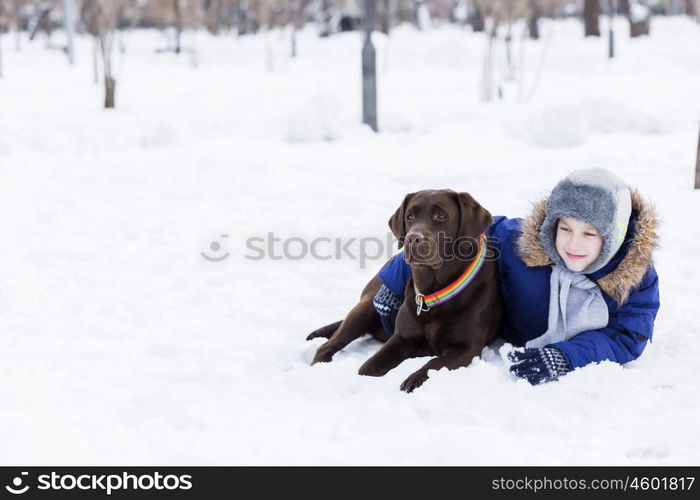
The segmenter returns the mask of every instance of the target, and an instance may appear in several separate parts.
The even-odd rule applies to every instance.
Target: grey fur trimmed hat
[[[604,241],[600,256],[582,271],[583,274],[590,274],[602,268],[612,259],[623,243],[632,209],[630,189],[626,183],[607,169],[597,168],[574,171],[558,183],[553,190],[546,204],[546,216],[540,231],[540,238],[543,248],[554,263],[566,267],[564,262],[557,252],[555,242],[558,218],[569,217],[583,221],[595,227]]]

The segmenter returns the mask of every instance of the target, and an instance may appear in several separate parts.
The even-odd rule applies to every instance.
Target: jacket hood
[[[626,301],[631,290],[639,285],[647,271],[653,264],[653,252],[658,246],[658,237],[657,232],[659,219],[653,206],[643,198],[637,190],[631,189],[632,213],[630,227],[626,243],[619,251],[626,253],[610,272],[596,279],[589,275],[597,283],[601,290],[621,305]],[[544,266],[554,264],[545,251],[540,238],[540,231],[546,216],[547,197],[534,204],[531,214],[523,220],[520,236],[517,242],[518,255],[528,267]]]

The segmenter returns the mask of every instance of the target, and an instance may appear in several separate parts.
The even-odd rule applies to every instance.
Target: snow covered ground
[[[4,74],[0,81],[0,450],[1,464],[697,464],[700,460],[698,281],[700,277],[700,192],[692,189],[700,110],[700,27],[686,19],[654,18],[651,38],[630,40],[623,20],[617,26],[618,58],[606,60],[606,39],[583,39],[578,21],[543,22],[541,42],[527,42],[522,60],[524,84],[503,82],[503,101],[482,104],[478,95],[485,39],[449,26],[422,34],[402,27],[388,38],[378,35],[380,135],[375,135],[360,123],[360,36],[356,32],[319,40],[312,28],[300,34],[298,60],[288,58],[288,39],[281,34],[240,38],[186,34],[185,44],[198,50],[195,68],[189,55],[155,54],[166,43],[157,32],[134,32],[125,36],[126,54],[118,57],[117,111],[101,110],[102,89],[92,82],[92,41],[77,40],[77,66],[69,67],[63,54],[25,40],[17,53],[12,36],[2,36]],[[399,392],[400,382],[426,360],[410,360],[380,379],[357,376],[357,368],[380,344],[368,338],[355,341],[328,365],[307,365],[321,341],[304,342],[307,332],[342,317],[393,248],[364,264],[353,258],[252,260],[246,239],[278,237],[277,255],[286,239],[328,237],[346,243],[352,238],[388,238],[387,220],[408,191],[446,187],[470,192],[493,213],[520,217],[570,169],[606,166],[639,187],[655,203],[663,219],[662,246],[656,258],[663,298],[653,342],[639,360],[623,367],[608,362],[573,372],[557,383],[536,387],[512,379],[497,352],[458,371],[431,372],[430,380],[412,395]],[[540,63],[544,68],[532,100],[527,98]],[[288,252],[299,256],[300,242],[291,239]],[[333,254],[333,246],[323,243],[318,253]],[[358,255],[357,239],[347,248]],[[267,69],[265,46],[272,48]],[[503,47],[497,59],[502,74]]]

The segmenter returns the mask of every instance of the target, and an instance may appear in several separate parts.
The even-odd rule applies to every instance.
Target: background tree
[[[687,0],[687,11],[688,15],[695,18],[700,23],[700,0]]]
[[[84,22],[86,29],[98,42],[102,59],[104,73],[105,95],[104,108],[110,109],[115,107],[116,80],[113,69],[113,48],[118,24],[123,6],[123,0],[85,0],[83,12],[85,16]]]
[[[182,4],[183,0],[173,0],[174,19],[175,35],[175,46],[174,50],[176,54],[181,54],[181,37],[183,29],[183,6]]]
[[[380,26],[382,32],[388,35],[391,31],[393,19],[394,16],[392,11],[393,9],[393,4],[392,0],[377,0],[377,13],[378,19]]]
[[[636,37],[650,34],[650,21],[652,16],[652,12],[650,8],[638,2],[628,0],[628,10],[626,14],[630,25],[630,37]]]
[[[700,189],[700,132],[698,138],[697,153],[696,158],[695,181],[695,189]]]
[[[49,39],[50,39],[52,32],[51,12],[55,6],[52,2],[45,0],[35,4],[32,13],[27,22],[27,28],[29,32],[29,38],[32,42],[39,32],[44,31]]]
[[[0,77],[4,76],[3,75],[3,71],[2,50],[2,38],[3,32],[5,28],[6,22],[6,9],[4,4],[0,2]]]
[[[599,25],[599,17],[601,12],[599,0],[584,0],[583,19],[584,17],[584,33],[586,37],[591,36],[601,37]]]
[[[292,28],[291,43],[291,53],[292,57],[297,57],[297,33],[304,25],[306,18],[306,11],[312,0],[297,0],[289,2],[289,15],[288,24],[290,24]]]
[[[471,1],[469,6],[467,22],[471,25],[474,32],[481,32],[485,31],[484,15],[479,2],[475,1]]]
[[[539,19],[541,15],[541,8],[538,0],[529,0],[528,7],[527,24],[528,22],[528,33],[530,38],[535,40],[539,39]]]
[[[15,30],[15,42],[16,50],[20,51],[21,45],[21,31],[26,29],[26,20],[23,15],[24,0],[13,0],[13,10],[12,14],[13,18],[13,22]]]
[[[506,58],[505,73],[505,79],[513,80],[515,75],[512,45],[513,36],[512,34],[514,22],[526,19],[528,11],[528,0],[477,0],[476,4],[488,21],[486,31],[488,38],[484,59],[481,94],[484,101],[492,100],[497,87],[495,79],[495,61],[496,43],[499,37],[499,32],[503,27],[505,31],[504,37]],[[503,93],[499,85],[498,92],[499,96]]]
[[[213,35],[218,35],[220,31],[222,24],[223,10],[225,6],[223,0],[204,0],[202,7],[203,11],[205,28]]]

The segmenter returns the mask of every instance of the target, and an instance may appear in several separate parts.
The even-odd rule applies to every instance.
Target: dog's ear
[[[478,238],[494,221],[491,213],[484,208],[469,194],[464,192],[456,193],[457,201],[460,211],[459,233],[458,236],[465,236],[473,238]]]
[[[404,219],[406,209],[410,201],[417,192],[410,193],[405,196],[403,201],[399,207],[390,218],[388,222],[390,228],[395,237],[398,239],[398,249],[402,249],[406,233],[406,229]]]

